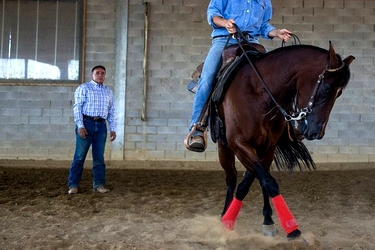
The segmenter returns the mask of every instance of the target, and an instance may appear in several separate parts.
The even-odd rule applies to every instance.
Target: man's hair
[[[92,73],[93,73],[95,69],[100,68],[104,70],[106,73],[106,68],[105,67],[101,65],[98,65],[92,68]]]

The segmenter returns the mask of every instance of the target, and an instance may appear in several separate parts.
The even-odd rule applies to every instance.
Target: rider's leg
[[[211,92],[214,80],[222,64],[222,53],[226,45],[236,43],[236,39],[230,39],[228,44],[228,38],[223,37],[213,39],[211,47],[208,53],[204,63],[201,75],[199,79],[197,93],[196,91],[193,107],[192,115],[191,119],[191,123],[189,127],[189,132],[195,124],[199,122],[199,119],[205,104]],[[190,144],[190,148],[200,149],[200,151],[204,150],[204,144],[203,133],[197,130],[194,134]]]
[[[227,40],[227,38],[214,38],[211,47],[208,53],[204,63],[201,75],[199,79],[197,92],[196,92],[194,101],[190,127],[189,126],[190,131],[194,124],[198,122],[201,113],[205,103],[208,98],[212,88],[213,82],[217,73],[221,66],[222,61],[221,56],[223,50]]]

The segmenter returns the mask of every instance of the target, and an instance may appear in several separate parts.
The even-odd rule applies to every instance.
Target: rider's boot
[[[204,141],[203,132],[196,130],[195,133],[194,133],[189,146],[190,146],[191,149],[196,149],[193,151],[203,151],[205,150],[205,146]]]
[[[196,152],[204,152],[207,147],[207,131],[206,126],[204,126],[200,123],[199,123],[194,124],[194,125],[184,141],[185,147],[189,150]]]

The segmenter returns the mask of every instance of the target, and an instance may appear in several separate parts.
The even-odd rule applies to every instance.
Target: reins
[[[263,80],[261,76],[258,71],[253,64],[247,54],[240,42],[238,36],[235,36],[236,33],[232,35],[237,41],[243,53],[250,65],[254,71],[257,77],[262,84],[268,94],[279,110],[282,113],[286,120],[289,120],[286,118],[291,116],[278,104],[278,103],[274,98],[269,89]],[[237,25],[234,22],[233,26],[234,25],[237,31],[237,34],[241,34],[240,35],[243,41],[247,42],[247,41]],[[228,42],[230,38],[229,36],[228,40]]]
[[[256,68],[254,66],[240,42],[238,37],[236,34],[240,35],[242,40],[246,42],[247,41],[237,25],[233,24],[236,28],[237,32],[228,37],[227,45],[231,37],[236,39],[249,64],[254,71],[257,77],[272,100],[284,117],[286,121],[290,122],[291,121],[299,121],[305,118],[307,114],[312,112],[312,108],[314,104],[315,97],[320,84],[324,80],[324,76],[326,72],[335,72],[343,68],[345,64],[344,62],[338,67],[330,70],[329,66],[325,67],[325,68],[319,76],[312,94],[308,103],[306,107],[301,109],[301,110],[292,114],[288,114],[280,105],[275,99]],[[300,40],[295,34],[291,34],[294,40],[294,44],[300,44]],[[285,47],[285,42],[283,39],[281,47]]]

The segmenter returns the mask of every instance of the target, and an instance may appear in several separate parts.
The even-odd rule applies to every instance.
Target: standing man
[[[75,152],[69,174],[68,181],[69,190],[67,194],[77,194],[82,175],[85,160],[90,146],[92,147],[92,152],[93,164],[92,168],[93,180],[93,191],[101,193],[106,193],[111,191],[105,187],[106,166],[104,159],[105,146],[107,137],[107,120],[110,131],[110,141],[114,141],[116,138],[115,126],[116,126],[114,113],[115,112],[113,92],[108,86],[104,85],[106,70],[104,66],[99,65],[92,68],[92,81],[81,84],[74,93],[75,101],[73,108],[76,127],[75,131],[76,135],[76,145]]]
[[[192,127],[199,122],[199,117],[211,91],[215,77],[222,64],[222,60],[221,56],[225,46],[237,43],[236,39],[232,37],[227,44],[229,36],[237,31],[234,25],[235,23],[245,35],[247,41],[253,43],[259,43],[258,37],[261,36],[265,39],[272,39],[276,37],[287,42],[291,36],[291,32],[286,29],[277,29],[269,23],[272,16],[272,7],[271,0],[211,0],[207,9],[207,19],[208,23],[212,28],[212,44],[204,63],[197,90],[194,101],[191,122],[189,129],[191,131]],[[205,147],[202,131],[196,131],[192,138],[188,149],[200,152],[204,151]]]

